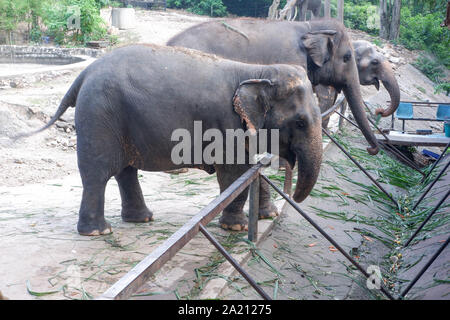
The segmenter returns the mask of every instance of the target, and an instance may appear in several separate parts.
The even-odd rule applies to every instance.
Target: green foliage
[[[417,59],[413,64],[413,65],[423,73],[430,79],[434,82],[438,83],[442,81],[443,73],[442,67],[440,63],[422,54]]]
[[[370,4],[372,3],[364,2],[361,4],[357,4],[346,2],[344,2],[344,23],[348,28],[361,30],[371,34],[377,35],[379,31],[379,15],[377,11],[377,6]]]
[[[114,2],[109,0],[0,0],[0,30],[8,31],[12,31],[16,29],[19,22],[26,22],[31,23],[30,34],[30,40],[38,43],[43,35],[50,36],[58,44],[65,44],[69,43],[84,44],[88,41],[102,39],[106,37],[106,27],[100,16],[100,7],[107,5],[114,4]],[[75,30],[70,30],[71,25],[68,21],[78,21],[80,29]],[[41,24],[45,25],[44,32],[41,28]]]
[[[43,5],[49,0],[0,0],[0,30],[10,31],[14,30],[19,22],[31,22],[35,28],[36,27],[37,21],[38,16],[42,15],[43,9]]]
[[[227,15],[227,10],[222,1],[223,0],[167,0],[167,7],[171,8],[184,9],[188,11],[193,13],[202,15],[217,16],[219,17]]]
[[[405,6],[402,10],[399,42],[409,49],[416,50],[424,50],[433,53],[439,60],[443,64],[448,68],[450,68],[450,29],[440,27],[440,23],[444,20],[442,12],[429,13],[424,15],[420,14],[416,15],[412,15],[410,10]]]
[[[435,88],[435,92],[433,93],[437,94],[444,93],[448,96],[450,95],[450,82],[445,82],[438,84]]]
[[[105,39],[106,35],[106,27],[100,16],[99,5],[96,0],[63,0],[56,2],[49,2],[45,9],[45,13],[43,20],[47,28],[47,34],[54,39],[55,43],[62,44],[72,43],[85,44],[87,41]],[[79,29],[70,29],[74,22],[79,22]]]
[[[274,0],[254,0],[250,1],[246,0],[222,0],[223,4],[226,6],[227,10],[230,14],[241,16],[258,17],[267,17],[268,10],[273,1]],[[281,1],[280,4],[279,9],[284,7],[286,1]]]

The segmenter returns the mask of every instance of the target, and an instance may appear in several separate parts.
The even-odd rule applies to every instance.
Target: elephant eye
[[[344,62],[348,62],[351,58],[351,53],[349,52],[347,52],[344,56],[343,58]]]
[[[296,126],[299,128],[303,128],[307,125],[306,124],[305,118],[304,120],[301,116],[300,118],[296,120]]]
[[[373,59],[371,62],[371,64],[376,65],[380,64],[378,63],[380,62],[376,59]]]

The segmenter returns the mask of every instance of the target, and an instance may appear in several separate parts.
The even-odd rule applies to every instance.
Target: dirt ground
[[[15,142],[9,139],[18,133],[27,132],[40,127],[53,115],[62,97],[82,68],[48,72],[44,75],[30,75],[30,80],[24,85],[0,87],[0,234],[1,240],[0,291],[11,299],[86,299],[97,297],[220,193],[215,177],[198,170],[190,170],[187,174],[175,175],[164,173],[140,172],[140,179],[146,202],[155,213],[155,221],[150,224],[122,223],[120,216],[120,197],[116,181],[112,179],[107,186],[105,210],[107,219],[111,222],[114,233],[107,236],[87,238],[77,235],[76,224],[82,189],[77,167],[76,152],[76,135],[73,124],[74,110],[70,108],[56,126],[38,135]],[[148,298],[195,298],[205,281],[211,277],[213,266],[217,263],[215,249],[199,235],[162,269],[152,281],[140,291]],[[162,44],[175,34],[193,25],[211,19],[178,11],[151,11],[137,10],[137,25],[135,29],[119,32],[120,45],[131,43],[151,43]],[[450,101],[448,97],[433,95],[433,84],[409,64],[405,54],[395,65],[403,99],[438,100]],[[225,243],[234,244],[235,252],[249,247],[241,241],[244,235],[222,232],[215,219],[208,228]],[[382,88],[378,93],[374,88],[361,87],[365,100],[382,104],[389,98]],[[286,243],[291,240],[285,236],[295,228],[295,222],[283,221],[273,235],[279,234]],[[279,298],[313,298],[315,293],[306,291],[300,295],[287,294]],[[324,297],[345,298],[348,290],[343,289]],[[352,286],[352,281],[342,281],[343,288]],[[337,152],[331,148],[326,151],[332,158]],[[14,68],[1,65],[2,71],[9,71]],[[269,250],[275,244],[269,242],[263,250]],[[402,55],[389,48],[394,58]],[[277,204],[280,209],[284,201],[277,200]],[[22,66],[28,73],[31,66]],[[184,278],[175,284],[172,279]],[[295,248],[295,241],[287,245]]]

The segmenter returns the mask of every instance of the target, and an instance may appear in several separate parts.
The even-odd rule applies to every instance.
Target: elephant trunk
[[[309,195],[317,180],[319,175],[321,165],[323,148],[322,143],[322,137],[320,122],[312,129],[316,132],[312,135],[313,138],[306,143],[303,141],[302,147],[294,148],[298,163],[298,174],[296,186],[293,196],[293,199],[297,202],[302,202]]]
[[[349,85],[343,88],[344,94],[348,102],[348,104],[357,123],[361,131],[366,139],[370,145],[367,149],[368,153],[372,155],[377,154],[379,150],[378,144],[376,138],[371,129],[365,112],[364,105],[361,94],[359,88],[359,81],[356,81],[357,85]]]
[[[380,108],[376,109],[375,114],[381,114],[382,117],[386,117],[391,115],[395,112],[399,105],[400,99],[400,91],[398,83],[396,79],[393,71],[389,64],[386,61],[383,65],[382,71],[380,79],[385,87],[389,94],[391,99],[390,106],[386,109]]]

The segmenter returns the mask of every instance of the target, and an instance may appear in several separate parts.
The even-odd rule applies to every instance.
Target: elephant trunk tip
[[[303,202],[307,197],[309,195],[305,193],[295,192],[294,192],[294,195],[292,197],[295,202],[299,203]]]
[[[377,115],[381,114],[382,117],[385,117],[389,115],[385,113],[387,113],[386,110],[381,107],[377,108],[375,111],[375,115]]]

